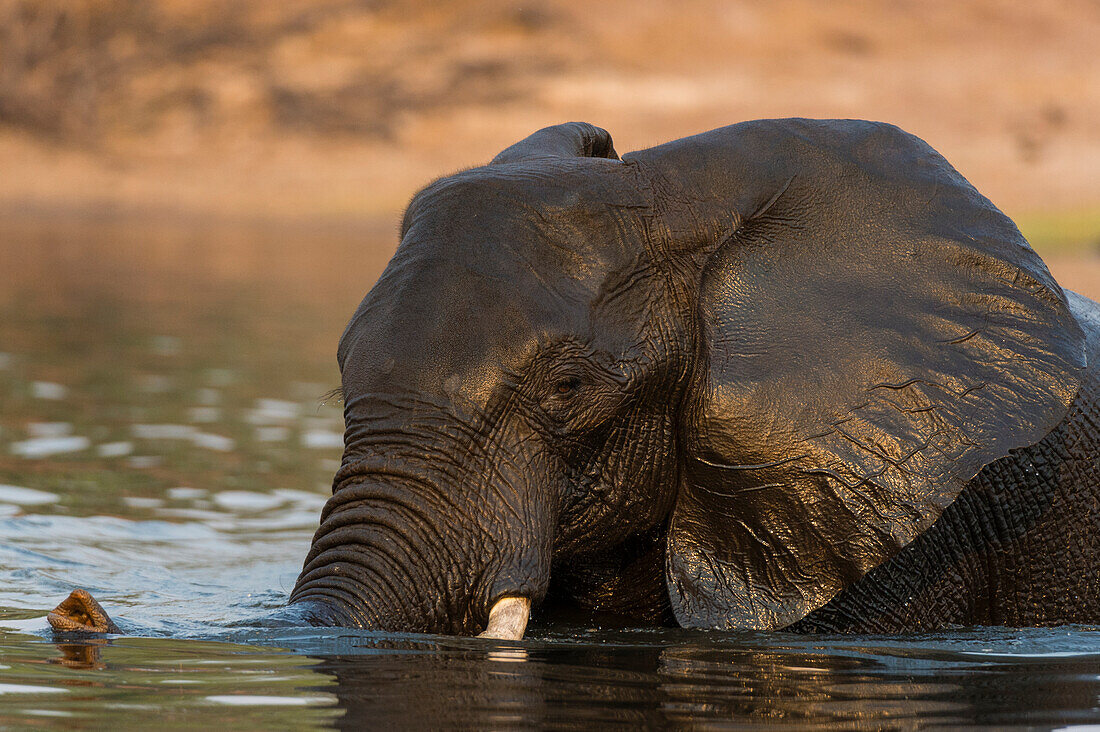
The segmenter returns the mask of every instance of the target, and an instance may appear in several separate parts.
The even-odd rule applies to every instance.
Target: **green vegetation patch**
[[[1085,254],[1100,253],[1100,208],[1072,211],[1032,213],[1017,218],[1017,224],[1034,249],[1042,256]]]

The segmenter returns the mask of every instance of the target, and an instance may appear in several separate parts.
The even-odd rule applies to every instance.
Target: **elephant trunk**
[[[335,492],[322,513],[321,523],[289,602],[309,608],[314,622],[393,631],[447,633],[469,635],[485,630],[490,637],[522,637],[531,603],[540,600],[548,585],[552,533],[549,512],[516,497],[531,493],[510,481],[511,470],[497,468],[491,481],[460,480],[436,470],[413,469],[410,464],[370,459],[346,462],[337,476]],[[500,601],[521,598],[521,604]]]
[[[319,622],[379,629],[401,628],[426,631],[436,608],[425,606],[425,596],[435,589],[440,578],[438,569],[427,565],[428,555],[418,547],[432,545],[425,535],[430,526],[419,517],[422,509],[403,499],[385,483],[363,483],[343,488],[328,503],[290,600],[292,605],[307,603],[327,609],[324,613],[314,612]],[[417,627],[416,618],[421,618],[422,627]]]

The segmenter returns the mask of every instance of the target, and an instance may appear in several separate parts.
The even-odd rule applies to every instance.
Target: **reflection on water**
[[[46,724],[49,718],[58,718],[57,726],[67,728],[124,729],[193,729],[209,723],[227,729],[292,729],[324,726],[340,714],[334,695],[323,690],[333,682],[311,670],[314,660],[260,647],[194,640],[180,641],[140,638],[121,638],[108,641],[89,640],[57,645],[29,636],[0,635],[0,652],[5,668],[0,669],[0,727],[24,728]]]
[[[283,603],[301,565],[343,443],[341,407],[319,401],[338,382],[334,349],[345,320],[384,264],[393,245],[391,232],[274,230],[254,227],[180,227],[151,222],[35,221],[0,223],[0,616],[0,686],[0,727],[46,726],[128,728],[217,726],[221,728],[598,726],[697,726],[701,721],[879,728],[933,723],[1040,726],[1100,721],[1100,632],[1082,628],[1026,631],[974,630],[906,638],[835,638],[535,627],[523,644],[307,629],[277,630],[250,627],[248,621]],[[92,590],[131,636],[53,642],[42,617],[76,585]]]
[[[1021,634],[982,630],[907,639],[857,638],[804,639],[774,634],[737,636],[661,630],[646,633],[580,634],[544,643],[526,642],[524,661],[494,657],[484,649],[426,648],[419,653],[383,653],[369,656],[341,655],[329,657],[315,667],[338,680],[332,691],[346,710],[341,725],[352,728],[380,719],[423,728],[448,724],[474,727],[622,723],[638,726],[691,726],[699,721],[864,724],[881,727],[886,722],[908,726],[923,723],[1043,724],[1100,719],[1097,696],[1100,685],[1100,633],[1081,631],[1027,631]],[[992,653],[1018,651],[1021,635],[1029,649],[1006,658]],[[408,704],[409,699],[438,700],[434,703]]]
[[[96,726],[145,727],[142,709],[183,726],[211,721],[236,727],[442,728],[591,727],[611,726],[693,728],[702,723],[804,725],[869,729],[967,725],[1048,727],[1100,722],[1100,630],[1064,629],[1015,631],[980,629],[906,637],[795,637],[782,634],[713,634],[678,631],[536,631],[533,639],[503,646],[475,640],[310,630],[269,632],[237,630],[231,641],[134,638],[96,639],[55,644],[30,636],[0,636],[4,666],[0,674],[0,724],[19,724],[42,712],[95,721]]]

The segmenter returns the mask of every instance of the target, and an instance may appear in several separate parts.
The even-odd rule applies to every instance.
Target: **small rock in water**
[[[67,436],[63,437],[46,437],[34,438],[19,442],[15,442],[10,445],[11,452],[16,455],[27,458],[41,458],[53,455],[82,451],[88,449],[91,443],[88,438],[80,436]]]
[[[52,382],[40,381],[34,381],[31,385],[31,394],[36,398],[51,400],[63,400],[68,394],[68,388],[64,385]]]
[[[13,359],[12,355],[8,353],[0,352],[0,370],[4,370],[10,368]]]
[[[34,489],[10,485],[0,485],[0,503],[5,503],[23,506],[38,505],[43,505],[57,502],[61,498],[56,494]]]
[[[133,456],[127,459],[127,465],[132,468],[137,469],[147,469],[156,467],[162,463],[162,458],[158,456]]]

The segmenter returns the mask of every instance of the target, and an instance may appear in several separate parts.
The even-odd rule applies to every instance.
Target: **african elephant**
[[[504,150],[489,164],[437,180],[414,197],[405,214],[396,253],[345,329],[338,351],[345,401],[345,453],[288,609],[308,622],[396,630],[522,637],[531,605],[551,599],[628,617],[637,623],[676,622],[685,627],[885,632],[960,624],[1040,625],[1100,621],[1097,371],[1089,365],[1100,344],[1099,305],[1061,289],[1011,221],[923,141],[891,125],[866,121],[786,119],[742,123],[618,157],[607,131],[579,122],[547,128]]]

